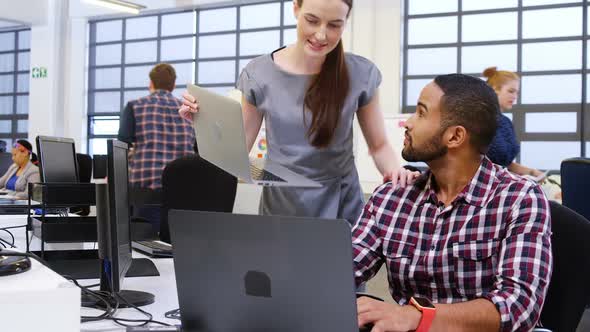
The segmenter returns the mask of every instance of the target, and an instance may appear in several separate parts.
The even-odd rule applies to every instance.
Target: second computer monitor
[[[107,184],[108,190],[106,194],[97,187],[97,221],[99,228],[99,249],[104,256],[103,274],[101,272],[101,290],[116,294],[117,298],[124,299],[123,303],[119,303],[119,307],[130,305],[143,306],[154,302],[154,295],[146,292],[120,289],[122,282],[132,263],[129,202],[128,165],[128,144],[115,140],[107,140]]]
[[[108,156],[107,160],[109,212],[109,218],[111,221],[110,237],[111,241],[110,246],[113,276],[112,287],[113,285],[113,291],[117,292],[121,289],[119,283],[124,277],[131,264],[132,259],[131,254],[131,245],[129,215],[128,186],[128,165],[127,154],[128,148],[126,143],[115,140],[108,140],[107,143]]]
[[[36,143],[40,161],[39,166],[41,182],[52,183],[58,182],[63,183],[75,183],[79,182],[78,175],[78,168],[75,149],[75,143],[73,139],[69,138],[42,136],[37,136]]]

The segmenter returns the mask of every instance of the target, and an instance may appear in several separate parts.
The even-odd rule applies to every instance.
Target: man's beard
[[[402,156],[406,161],[411,162],[428,162],[439,158],[443,156],[448,152],[448,148],[442,144],[442,138],[444,130],[440,130],[438,134],[432,137],[429,141],[424,144],[424,148],[420,150],[416,149],[412,146],[412,140],[410,136],[407,144],[402,151]]]

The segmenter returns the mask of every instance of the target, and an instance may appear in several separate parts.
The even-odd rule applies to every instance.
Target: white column
[[[88,23],[86,18],[70,18],[67,25],[67,40],[65,43],[64,52],[67,65],[63,69],[63,77],[65,78],[63,96],[64,94],[64,136],[72,138],[76,141],[76,151],[85,153],[87,144],[87,101],[88,71],[87,63],[88,55]]]
[[[47,68],[47,78],[30,78],[29,103],[29,139],[34,140],[37,135],[46,135],[63,136],[64,132],[63,127],[64,120],[63,101],[63,88],[64,84],[62,72],[64,64],[63,46],[65,37],[64,28],[68,19],[67,2],[58,0],[47,0],[47,23],[40,25],[33,25],[31,31],[31,47],[30,62],[31,68],[42,67]]]
[[[31,68],[38,67],[47,67],[47,78],[30,78],[29,113],[29,138],[32,143],[37,135],[59,136],[73,138],[76,142],[76,151],[86,152],[87,122],[86,114],[87,74],[87,66],[86,61],[88,52],[87,39],[88,24],[86,18],[70,18],[68,7],[69,1],[57,0],[47,0],[47,21],[37,24],[33,23],[31,30],[31,53],[30,58]]]
[[[401,33],[402,17],[401,0],[364,0],[356,1],[349,28],[350,42],[349,51],[367,58],[374,62],[382,72],[383,80],[380,89],[380,102],[385,115],[400,113],[401,53],[402,38]]]

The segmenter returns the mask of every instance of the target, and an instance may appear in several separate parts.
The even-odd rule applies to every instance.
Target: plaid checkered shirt
[[[129,181],[132,186],[154,189],[161,189],[161,175],[166,164],[185,155],[194,154],[193,146],[195,142],[195,133],[191,122],[179,117],[178,110],[183,103],[166,90],[157,90],[150,95],[129,102],[127,106],[132,108],[135,124],[135,139],[133,143],[133,149],[130,153],[129,160],[130,177]]]
[[[456,303],[480,298],[487,299],[495,305],[501,316],[501,331],[529,331],[535,326],[541,311],[550,279],[552,263],[550,219],[548,202],[538,185],[514,174],[484,158],[473,179],[447,208],[437,198],[432,175],[429,171],[419,177],[414,185],[403,188],[387,183],[376,189],[353,228],[353,250],[356,284],[360,284],[374,276],[382,265],[386,263],[391,296],[400,304],[407,304],[411,296],[427,297],[435,303]]]

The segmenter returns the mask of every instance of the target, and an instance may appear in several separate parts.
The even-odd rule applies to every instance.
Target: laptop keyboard
[[[172,257],[172,245],[158,241],[132,241],[132,245],[135,249],[146,252],[151,255],[160,256],[167,256]]]
[[[252,179],[259,181],[267,181],[282,182],[286,182],[285,180],[280,177],[275,175],[272,173],[263,169],[257,167],[257,166],[250,164],[250,171]]]

